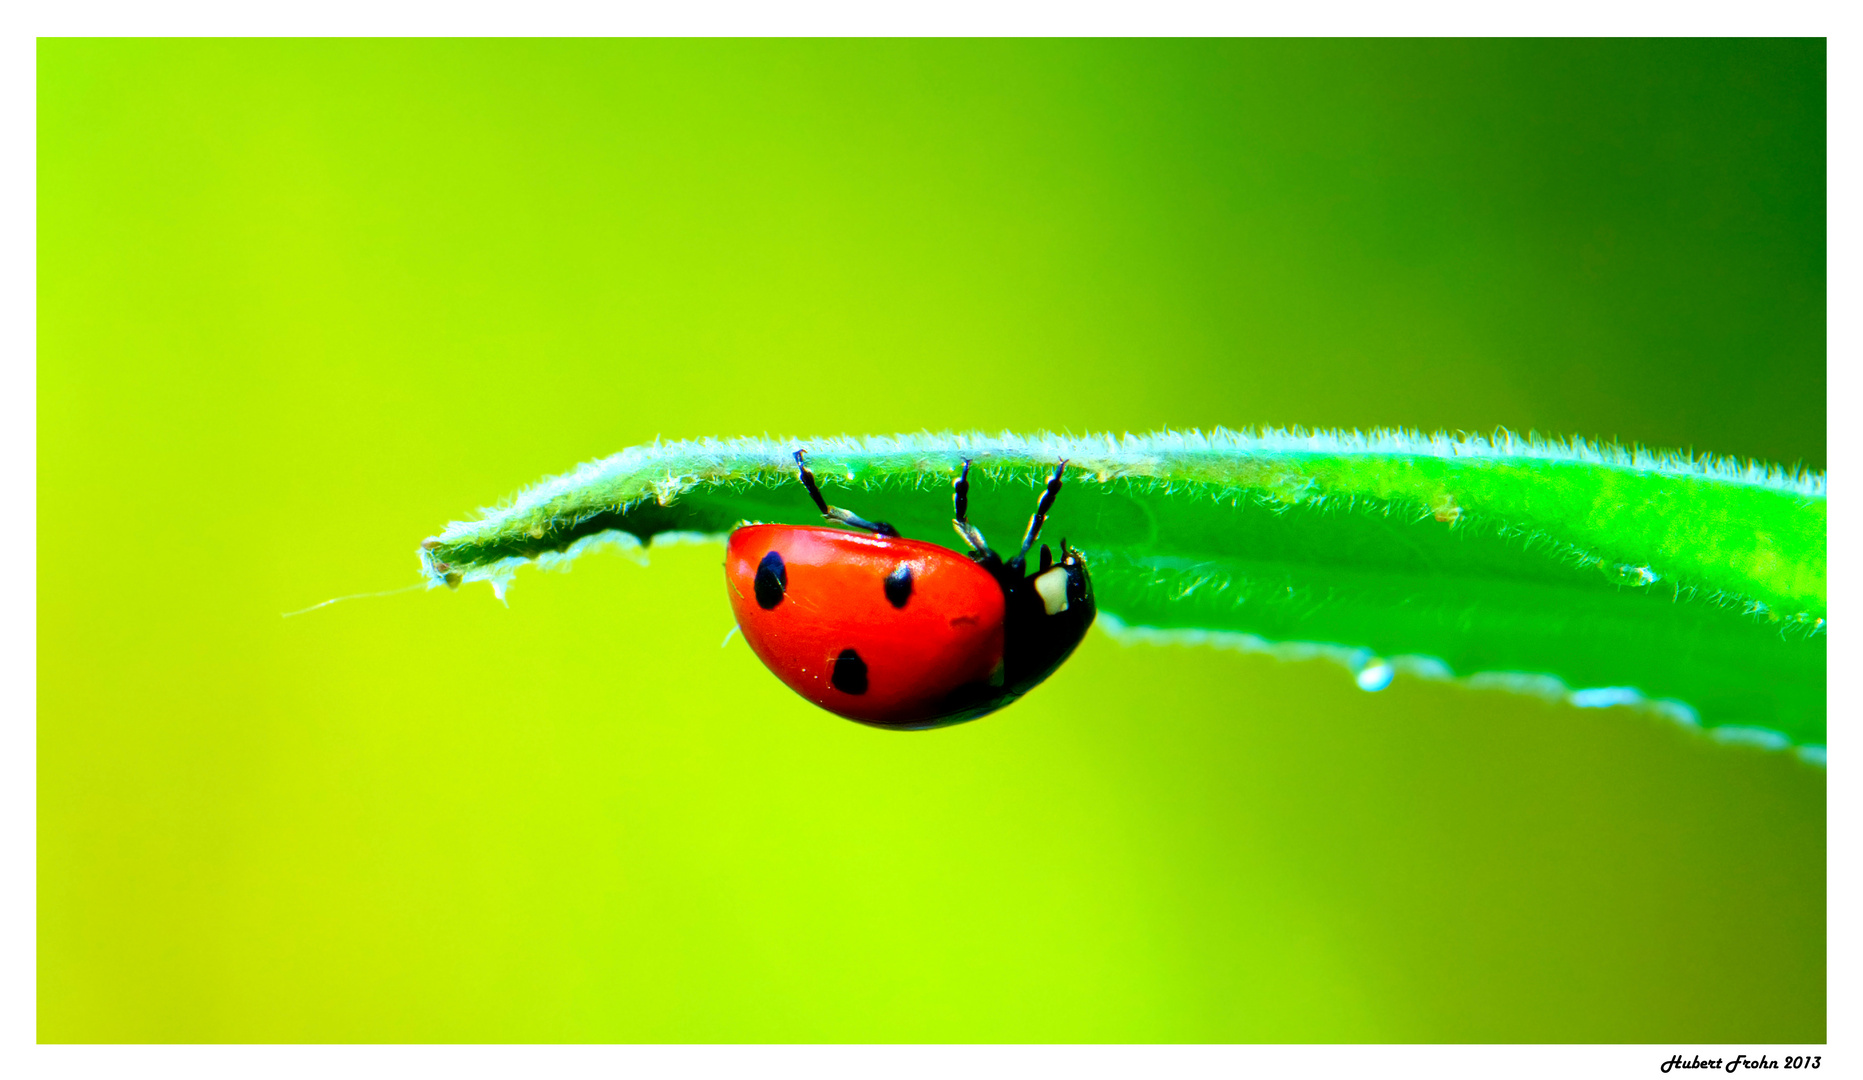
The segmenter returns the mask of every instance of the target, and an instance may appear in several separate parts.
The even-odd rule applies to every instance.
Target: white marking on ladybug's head
[[[1033,583],[1036,590],[1043,602],[1047,614],[1052,616],[1068,609],[1068,576],[1066,570],[1057,566],[1035,577]]]

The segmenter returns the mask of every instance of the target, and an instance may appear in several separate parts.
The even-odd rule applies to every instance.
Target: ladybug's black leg
[[[968,473],[971,462],[966,458],[959,478],[954,482],[954,524],[956,529],[970,547],[973,553],[983,552],[989,550],[982,534],[968,522],[967,515],[969,488]]]
[[[1066,460],[1061,458],[1052,476],[1048,481],[1038,503],[1038,507],[1029,524],[1018,555],[1011,561],[1018,566],[1023,564],[1030,549],[1036,541],[1047,516],[1061,487]]]
[[[828,505],[820,491],[813,475],[804,462],[805,450],[799,449],[794,454],[802,482],[824,517],[831,521],[851,527],[868,531],[880,536],[899,536],[897,530],[888,523],[868,521],[848,511]]]

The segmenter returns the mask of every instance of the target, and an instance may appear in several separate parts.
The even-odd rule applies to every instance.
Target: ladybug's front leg
[[[1063,458],[1058,463],[1039,500],[1037,509],[1030,521],[1018,554],[1009,562],[1018,568],[1024,564],[1029,551],[1038,538],[1042,527],[1060,489],[1067,459]]]
[[[805,449],[798,449],[794,453],[802,483],[826,519],[854,528],[865,530],[884,537],[895,537],[900,534],[893,526],[884,522],[870,522],[848,511],[828,505],[820,491],[813,475],[804,462]]]

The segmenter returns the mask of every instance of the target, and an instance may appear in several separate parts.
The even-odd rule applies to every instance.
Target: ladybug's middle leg
[[[957,531],[970,547],[972,555],[979,555],[990,551],[982,534],[968,522],[967,515],[969,488],[968,475],[971,462],[966,459],[959,477],[954,484],[954,525]]]
[[[817,485],[815,478],[804,462],[806,450],[798,449],[794,453],[802,483],[824,517],[831,521],[854,528],[865,530],[884,537],[896,537],[900,534],[889,523],[868,521],[848,511],[827,504]]]

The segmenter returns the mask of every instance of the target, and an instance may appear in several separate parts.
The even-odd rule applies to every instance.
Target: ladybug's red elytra
[[[800,480],[826,519],[862,532],[817,526],[746,525],[728,538],[726,569],[728,598],[746,641],[762,662],[795,692],[836,715],[878,727],[911,730],[945,726],[981,717],[1016,701],[1053,672],[1081,642],[1097,611],[1084,558],[1063,541],[1059,563],[1043,543],[1033,573],[1026,561],[1063,482],[1064,459],[1046,484],[1017,554],[1004,561],[967,520],[969,460],[954,485],[955,526],[969,553],[900,537],[896,529],[826,504],[802,451],[795,451]]]

